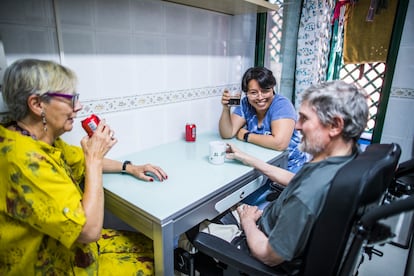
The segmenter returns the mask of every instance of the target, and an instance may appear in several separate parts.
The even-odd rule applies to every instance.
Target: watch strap
[[[248,142],[248,139],[250,132],[246,132],[243,137],[243,140],[246,142]]]
[[[126,173],[126,167],[128,164],[132,164],[131,161],[126,160],[126,161],[123,162],[122,167],[121,173],[124,174]]]

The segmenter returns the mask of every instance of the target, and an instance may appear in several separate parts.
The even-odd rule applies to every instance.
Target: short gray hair
[[[301,96],[301,101],[305,102],[311,106],[317,114],[322,124],[326,125],[334,123],[334,118],[339,117],[343,119],[344,125],[342,136],[346,141],[353,140],[356,142],[366,127],[369,114],[369,110],[367,102],[367,95],[364,90],[358,88],[353,84],[349,84],[340,80],[332,81],[315,84],[306,89]]]
[[[75,91],[77,83],[77,77],[73,71],[55,62],[35,59],[22,59],[16,61],[5,70],[2,93],[4,101],[8,107],[12,118],[15,120],[20,120],[28,115],[29,109],[28,110],[27,100],[29,96],[33,94],[42,95],[47,92],[55,92],[72,93]]]

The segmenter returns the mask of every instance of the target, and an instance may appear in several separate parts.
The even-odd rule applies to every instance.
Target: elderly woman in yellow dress
[[[76,90],[76,77],[73,71],[55,62],[31,59],[23,59],[15,62],[5,70],[2,95],[10,111],[13,121],[0,127],[0,275],[108,275],[112,271],[116,274],[122,271],[122,275],[153,275],[153,254],[152,241],[139,233],[103,229],[104,205],[104,196],[102,180],[102,172],[125,172],[145,181],[154,180],[145,173],[150,172],[158,177],[161,181],[167,179],[166,173],[160,168],[151,164],[139,165],[107,159],[105,155],[117,142],[112,129],[102,119],[92,137],[86,136],[82,138],[80,147],[65,143],[60,136],[66,132],[71,131],[78,111],[82,109]]]

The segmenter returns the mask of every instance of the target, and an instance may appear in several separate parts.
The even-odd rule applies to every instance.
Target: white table
[[[157,147],[123,156],[123,160],[129,160],[136,164],[150,163],[161,166],[168,175],[168,180],[161,182],[147,182],[139,180],[129,175],[115,174],[104,174],[105,202],[105,207],[118,217],[153,240],[156,275],[174,275],[173,257],[174,238],[178,236],[205,219],[211,219],[241,200],[262,185],[264,181],[263,176],[255,170],[234,160],[227,160],[223,165],[213,165],[208,162],[209,142],[215,140],[222,140],[216,132],[198,135],[195,142],[187,142],[183,140],[157,146]],[[233,139],[224,141],[232,143],[242,150],[265,161],[286,168],[287,160],[287,153],[275,151]]]

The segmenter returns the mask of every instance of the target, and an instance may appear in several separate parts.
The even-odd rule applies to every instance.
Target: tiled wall
[[[118,156],[131,151],[150,147],[159,143],[180,138],[186,122],[196,122],[198,132],[216,131],[221,110],[220,95],[224,88],[237,89],[243,72],[254,63],[256,14],[231,16],[156,0],[57,0],[56,12],[52,0],[0,0],[0,38],[3,42],[7,65],[20,58],[33,58],[50,59],[61,62],[74,70],[80,79],[78,88],[84,108],[78,115],[79,121],[91,113],[96,113],[107,120],[116,131],[120,141],[110,154]],[[64,135],[65,140],[77,144],[84,133],[77,121],[73,132]]]
[[[107,120],[116,131],[120,141],[110,153],[113,157],[125,154],[132,149],[144,149],[160,143],[182,138],[185,122],[196,122],[198,132],[216,131],[221,109],[219,94],[224,87],[237,89],[243,71],[253,64],[255,31],[255,15],[231,16],[155,0],[56,0],[59,29],[55,26],[53,0],[0,0],[0,38],[4,44],[7,65],[19,58],[32,57],[59,61],[75,70],[79,78],[79,90],[84,108],[78,115],[79,119],[73,131],[64,135],[69,142],[77,144],[84,134],[79,122],[89,113],[96,113]],[[414,3],[410,2],[408,10],[381,142],[398,142],[403,148],[401,161],[413,157],[414,125],[412,121],[414,100],[414,59],[412,55],[414,48]],[[8,114],[1,113],[4,109],[0,99],[0,120]]]
[[[413,123],[414,113],[413,109],[414,103],[414,58],[413,54],[414,50],[414,2],[410,1],[406,17],[395,70],[390,97],[387,110],[381,142],[385,143],[392,142],[399,143],[402,148],[401,162],[409,159],[414,156],[414,121]]]

